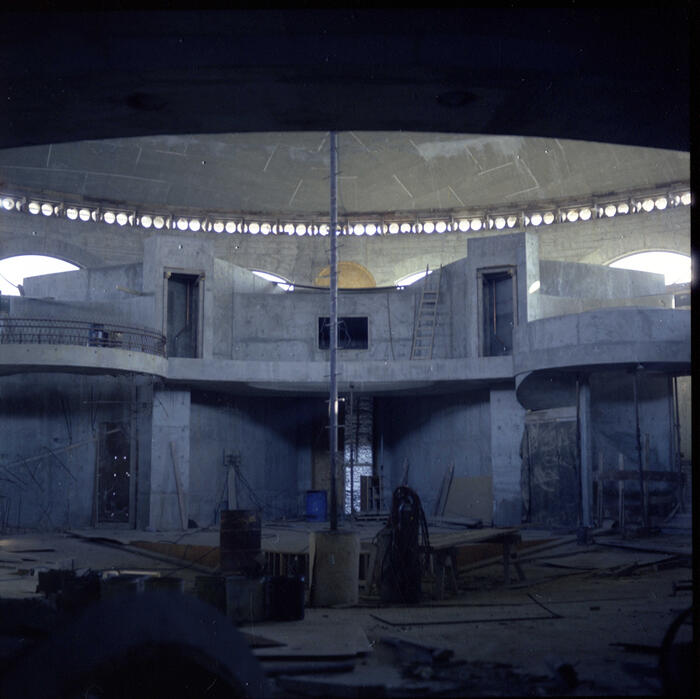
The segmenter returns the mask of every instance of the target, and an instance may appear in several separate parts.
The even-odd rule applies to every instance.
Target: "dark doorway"
[[[522,474],[521,483],[527,521],[546,527],[558,526],[565,527],[576,527],[579,520],[579,505],[580,497],[578,477],[577,428],[575,419],[547,418],[548,411],[541,411],[542,418],[536,418],[536,414],[530,414],[526,420],[522,449]]]
[[[199,313],[200,275],[177,274],[173,273],[167,279],[167,325],[166,329],[167,345],[167,353],[169,357],[197,358],[198,354],[198,329]]]
[[[482,350],[483,356],[500,356],[512,354],[514,315],[514,273],[509,270],[481,274],[482,290],[483,345]]]
[[[130,520],[131,483],[132,479],[130,449],[130,441],[126,424],[109,422],[100,424],[100,433],[98,445],[97,494],[97,524],[112,523],[128,524]]]

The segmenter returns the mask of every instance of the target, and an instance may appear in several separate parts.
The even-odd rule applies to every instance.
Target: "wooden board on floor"
[[[454,477],[447,497],[443,517],[453,516],[480,519],[486,524],[490,524],[493,519],[493,493],[492,476],[477,476],[475,477]]]
[[[284,645],[274,647],[254,648],[255,655],[262,658],[333,658],[350,657],[370,652],[371,646],[362,628],[358,625],[350,623],[343,624],[341,633],[336,620],[327,619],[319,616],[318,618],[306,618],[298,621],[282,622],[263,622],[250,626],[239,627],[241,631],[258,635]]]

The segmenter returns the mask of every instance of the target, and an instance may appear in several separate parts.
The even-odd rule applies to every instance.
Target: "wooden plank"
[[[443,509],[443,516],[452,516],[479,519],[486,523],[490,523],[493,518],[493,482],[491,476],[477,476],[473,477],[457,477],[453,479]]]
[[[183,530],[187,530],[188,520],[184,500],[184,496],[175,454],[175,447],[174,442],[170,441],[170,447],[174,476],[176,486],[180,517]]]

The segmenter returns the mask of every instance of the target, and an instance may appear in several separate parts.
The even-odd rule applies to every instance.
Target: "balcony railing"
[[[166,338],[161,334],[145,329],[105,323],[43,319],[29,319],[10,317],[0,319],[0,344],[33,344],[62,345],[115,348],[161,356],[165,356]]]

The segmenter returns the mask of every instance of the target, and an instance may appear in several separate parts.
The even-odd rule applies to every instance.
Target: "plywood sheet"
[[[272,647],[253,648],[257,657],[273,658],[300,657],[329,658],[349,657],[370,652],[371,646],[363,630],[359,625],[351,623],[343,623],[340,633],[337,621],[311,613],[303,620],[288,622],[263,622],[250,626],[244,626],[239,628],[246,633],[258,635],[283,645]]]
[[[486,524],[492,523],[493,515],[493,485],[491,476],[478,476],[474,477],[457,477],[453,478],[445,506],[444,516],[455,516],[480,519]]]

